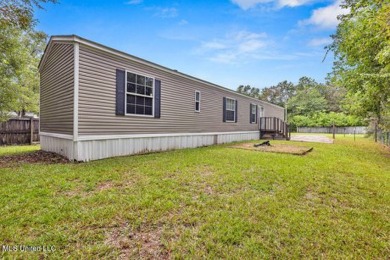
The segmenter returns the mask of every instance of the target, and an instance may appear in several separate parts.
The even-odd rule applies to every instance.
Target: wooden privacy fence
[[[31,144],[35,142],[39,142],[39,119],[34,118],[19,118],[17,119],[11,119],[6,122],[0,123],[0,145],[24,144]]]

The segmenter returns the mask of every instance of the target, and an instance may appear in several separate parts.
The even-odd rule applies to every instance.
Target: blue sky
[[[325,54],[324,46],[331,42],[329,36],[334,33],[337,25],[336,15],[345,12],[339,6],[339,0],[227,0],[169,1],[135,0],[110,1],[96,0],[60,0],[59,4],[45,4],[45,10],[36,10],[36,17],[39,21],[37,28],[50,35],[59,35],[74,34],[196,77],[233,89],[242,84],[260,88],[274,85],[283,80],[288,80],[296,83],[301,76],[309,76],[322,83],[331,70],[333,57],[330,56],[322,63]]]

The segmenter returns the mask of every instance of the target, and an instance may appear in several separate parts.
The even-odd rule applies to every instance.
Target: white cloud
[[[226,45],[222,43],[217,41],[218,40],[214,40],[209,42],[205,42],[202,44],[202,48],[205,49],[210,49],[210,50],[212,49],[217,50],[226,49],[227,47]]]
[[[229,53],[227,52],[225,53],[218,53],[215,55],[210,57],[209,60],[214,62],[221,63],[234,63],[234,62],[237,58],[237,54],[233,53]]]
[[[143,0],[131,0],[127,2],[126,3],[126,4],[135,5],[139,4],[143,2]]]
[[[329,44],[332,43],[332,39],[329,37],[325,37],[327,38],[315,38],[309,41],[308,45],[314,47],[320,46],[324,46]]]
[[[313,2],[313,0],[278,0],[278,5],[279,7],[283,7],[287,6],[290,7],[295,7],[307,4]]]
[[[234,4],[238,5],[241,9],[246,10],[253,8],[260,4],[274,3],[276,6],[280,8],[288,6],[289,7],[295,7],[307,4],[308,3],[315,1],[316,0],[231,0]]]
[[[260,52],[267,44],[266,37],[268,36],[264,33],[256,33],[245,31],[238,31],[238,32],[227,34],[224,38],[214,39],[210,41],[203,42],[197,51],[199,55],[200,54],[207,56],[209,60],[216,62],[225,63],[235,63],[241,60],[246,59],[256,59],[260,56]]]
[[[184,26],[182,25],[187,25],[188,23],[188,21],[184,19],[182,19],[181,21],[180,19],[179,25]]]
[[[275,1],[273,0],[231,0],[234,4],[238,5],[241,9],[246,10],[253,8],[257,5],[267,3]]]
[[[248,40],[244,42],[239,44],[238,50],[242,53],[249,53],[254,52],[260,49],[266,45],[265,42],[257,40],[253,39],[255,40]]]
[[[330,5],[325,7],[319,8],[313,11],[311,17],[308,19],[300,22],[301,25],[312,25],[325,29],[332,29],[336,27],[339,23],[339,21],[337,18],[338,15],[347,14],[349,11],[340,7],[340,0],[337,0],[337,1]]]
[[[172,7],[168,7],[164,8],[156,8],[156,11],[155,16],[157,16],[163,18],[172,18],[177,17],[178,13],[178,10],[176,8]]]
[[[145,10],[155,13],[153,14],[155,17],[166,18],[174,18],[178,16],[178,10],[174,7],[162,7],[155,6],[151,7],[146,7]]]

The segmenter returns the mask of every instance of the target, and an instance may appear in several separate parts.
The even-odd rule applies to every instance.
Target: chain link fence
[[[377,134],[378,142],[379,142],[385,145],[390,147],[390,132],[382,131],[383,130],[378,130]]]

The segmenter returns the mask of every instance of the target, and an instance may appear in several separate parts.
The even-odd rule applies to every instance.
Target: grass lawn
[[[19,146],[0,146],[0,156],[12,155],[17,154],[29,152],[35,151],[40,149],[39,145],[21,145]]]
[[[120,257],[173,258],[346,258],[389,259],[390,252],[390,151],[370,140],[359,137],[354,141],[352,136],[338,135],[334,144],[308,143],[295,143],[299,145],[314,147],[313,151],[304,156],[258,152],[240,149],[228,148],[229,144],[202,148],[181,150],[137,156],[130,156],[76,164],[22,164],[13,168],[0,167],[0,257],[23,258],[114,258]],[[4,252],[4,245],[47,246],[55,246],[55,252]],[[0,147],[0,156],[28,148],[22,147]],[[279,144],[292,144],[286,141],[270,141]]]

